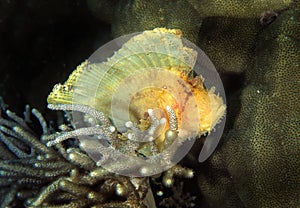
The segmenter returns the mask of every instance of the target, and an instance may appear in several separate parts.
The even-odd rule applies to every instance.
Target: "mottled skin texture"
[[[115,36],[136,31],[140,31],[157,27],[177,27],[183,30],[184,35],[197,43],[209,56],[223,76],[228,96],[228,116],[227,129],[222,142],[213,156],[205,163],[200,165],[198,176],[199,186],[208,204],[212,207],[299,207],[300,189],[299,136],[300,117],[299,101],[300,57],[300,32],[299,1],[284,0],[244,1],[195,0],[179,1],[164,1],[154,0],[149,2],[128,0],[118,4],[112,23]],[[259,21],[262,13],[267,11],[275,11],[278,15],[276,19],[268,25],[261,25]],[[239,83],[236,78],[243,81]],[[236,85],[234,88],[229,83]]]

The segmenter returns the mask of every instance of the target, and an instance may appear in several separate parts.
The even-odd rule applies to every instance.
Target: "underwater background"
[[[65,81],[73,70],[103,44],[121,35],[161,27],[181,29],[185,37],[199,46],[210,58],[221,76],[227,96],[227,107],[226,128],[220,143],[212,156],[204,163],[198,163],[197,158],[201,144],[196,144],[190,153],[180,164],[194,171],[194,178],[187,179],[175,169],[175,183],[170,187],[165,187],[163,176],[151,179],[150,184],[157,207],[300,207],[300,163],[299,159],[300,141],[300,38],[300,2],[296,0],[255,0],[251,1],[185,0],[86,0],[29,0],[25,1],[9,0],[0,0],[0,95],[11,111],[22,117],[24,106],[28,104],[40,111],[55,128],[65,118],[60,114],[46,109],[46,100],[54,84]],[[31,160],[11,148],[0,134],[0,207],[8,207],[39,206],[86,207],[144,207],[136,201],[144,199],[128,194],[114,194],[114,189],[119,190],[116,181],[124,185],[123,189],[134,192],[133,188],[125,185],[130,183],[127,178],[116,176],[94,178],[97,182],[88,185],[80,182],[84,177],[86,172],[91,172],[96,169],[86,156],[74,148],[74,152],[84,159],[86,165],[79,165],[75,162],[57,158],[34,168],[27,168]],[[4,111],[5,106],[1,101],[2,115],[1,126],[12,127],[14,138],[25,138],[13,146],[25,153],[31,153],[31,146],[43,152],[45,157],[56,154],[52,150],[44,149],[14,126],[23,127]],[[75,170],[82,174],[77,186],[64,181],[58,185],[61,189],[54,193],[48,192],[44,189],[59,179],[63,179],[71,174],[71,170]],[[27,130],[37,139],[42,132],[37,122],[33,120]],[[104,192],[87,200],[86,193],[97,192],[99,183]],[[51,177],[39,176],[41,170],[50,171]],[[64,166],[69,169],[58,172],[55,168]],[[2,134],[6,136],[8,131],[1,128]],[[15,167],[15,175],[9,172]],[[53,200],[57,193],[62,195]],[[8,120],[13,125],[6,125]],[[25,143],[27,148],[20,147]]]

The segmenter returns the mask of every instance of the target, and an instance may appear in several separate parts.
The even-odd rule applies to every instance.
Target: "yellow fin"
[[[71,74],[68,79],[64,84],[60,84],[60,83],[55,85],[52,91],[49,95],[47,99],[47,102],[50,104],[69,104],[73,103],[74,87],[74,86],[83,70],[88,64],[88,61],[86,60],[75,69]]]

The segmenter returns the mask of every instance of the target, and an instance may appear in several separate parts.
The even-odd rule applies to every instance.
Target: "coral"
[[[300,183],[299,185],[300,165],[298,158],[300,144],[299,139],[300,109],[299,104],[299,73],[300,59],[299,30],[300,20],[299,9],[293,9],[284,12],[278,16],[276,20],[258,35],[255,53],[256,60],[252,66],[247,68],[245,76],[247,85],[242,91],[241,98],[241,108],[232,130],[228,134],[218,153],[216,153],[210,161],[211,170],[199,177],[199,184],[212,207],[230,207],[234,206],[245,207],[299,207]]]
[[[227,121],[227,129],[229,133],[224,135],[218,149],[206,163],[198,165],[197,175],[201,191],[197,197],[204,200],[212,207],[299,207],[299,159],[299,104],[299,36],[299,11],[300,1],[283,0],[223,1],[212,0],[162,1],[155,0],[149,1],[130,0],[122,1],[99,0],[93,2],[101,2],[113,9],[107,10],[102,6],[92,12],[102,20],[112,24],[115,37],[135,31],[142,31],[156,27],[179,27],[185,36],[199,45],[209,56],[220,72],[230,74],[223,77],[229,101]],[[32,185],[34,193],[27,193],[28,188],[15,183],[16,179],[12,175],[0,178],[1,187],[0,194],[3,206],[10,203],[12,198],[16,198],[11,206],[18,205],[26,198],[32,198],[32,194],[38,194],[44,185]],[[29,35],[19,30],[20,25],[9,30],[5,27],[1,27],[1,31],[8,31],[9,35],[17,33],[22,39],[8,41],[10,47],[13,43],[28,42],[26,46],[14,48],[26,48],[26,54],[30,54],[27,59],[39,64],[39,59],[30,58],[35,54],[41,54],[30,48],[46,48],[32,43],[37,41],[34,35],[34,41],[29,41]],[[48,54],[57,54],[55,50],[45,50],[43,58],[48,61],[43,65],[38,65],[37,69],[47,68],[46,76],[50,76],[47,70],[55,68],[62,71],[59,66],[66,62],[65,53],[69,56],[75,52],[70,50],[57,53],[61,59],[47,59]],[[2,159],[11,161],[19,158],[15,154],[30,153],[28,145],[18,153],[13,153],[1,140],[0,147]],[[86,28],[85,24],[78,25],[78,20],[75,28],[85,28],[77,31],[86,31],[89,35],[97,28],[96,24]],[[9,19],[10,13],[5,11],[2,25],[14,25],[4,20]],[[79,58],[74,63],[74,57],[69,57],[73,65],[68,64],[66,68],[71,68],[79,63]],[[82,44],[80,51],[84,51],[92,46],[86,44]],[[14,16],[24,19],[18,9]],[[25,24],[21,21],[13,21],[25,26],[30,29],[29,24]],[[48,201],[57,193],[67,193],[61,190],[52,194]],[[18,58],[14,57],[13,62],[10,62],[9,70]],[[22,88],[29,94],[29,90],[22,84]],[[82,43],[82,39],[76,39],[76,44]],[[26,80],[33,75],[27,72]],[[66,36],[64,40],[76,31],[74,30]],[[81,56],[82,60],[92,51]],[[197,207],[209,207],[206,203]],[[9,54],[9,50],[4,50],[3,54]],[[80,167],[76,162],[70,164]],[[57,63],[54,67],[49,63]],[[67,183],[61,182],[66,188]],[[48,91],[42,94],[46,97]],[[102,15],[102,11],[109,11]],[[8,83],[14,83],[10,79]],[[111,2],[117,3],[112,6]],[[6,3],[13,1],[2,1]],[[31,25],[33,21],[28,21]]]
[[[57,207],[88,207],[92,206],[99,207],[145,207],[142,202],[148,192],[149,186],[146,178],[136,179],[134,185],[131,178],[118,176],[113,173],[110,173],[101,167],[97,167],[94,161],[92,160],[75,145],[70,145],[56,144],[54,148],[50,148],[45,145],[42,138],[40,139],[30,127],[31,121],[37,118],[40,124],[42,128],[42,137],[48,135],[50,131],[42,115],[35,109],[30,110],[29,106],[26,107],[25,118],[23,119],[5,108],[3,101],[1,107],[3,112],[0,121],[0,189],[0,207],[17,206],[22,206],[23,202],[28,207],[54,206]],[[31,112],[36,118],[30,118]],[[110,200],[113,196],[116,200]]]
[[[79,148],[76,141],[65,143],[61,140],[52,145],[55,147],[47,147],[45,143],[50,139],[57,139],[61,135],[67,135],[70,137],[72,131],[72,127],[60,126],[62,132],[50,134],[52,130],[47,124],[41,113],[35,109],[31,109],[27,104],[24,114],[24,119],[7,109],[7,106],[0,97],[1,116],[0,123],[0,207],[17,207],[21,206],[34,207],[98,207],[105,208],[112,207],[123,208],[127,207],[132,208],[138,208],[155,207],[155,203],[151,191],[148,177],[139,178],[120,176],[114,173],[109,172],[102,167],[98,167],[94,161]],[[190,178],[193,177],[193,171],[189,169],[177,165],[163,173],[161,184],[162,183],[171,188],[176,177]],[[29,126],[33,125],[34,119],[37,119],[42,129],[42,134],[37,137],[37,132],[32,130]]]
[[[240,1],[234,0],[225,1],[219,0],[187,0],[197,11],[202,17],[209,17],[218,16],[227,17],[244,18],[259,17],[263,12],[268,11],[279,10],[284,9],[289,6],[292,2],[292,0],[256,0],[248,1],[238,0]]]
[[[251,60],[255,43],[255,36],[261,29],[258,24],[258,18],[262,17],[266,11],[279,11],[284,10],[291,5],[291,0],[272,1],[270,0],[245,2],[243,1],[195,1],[191,0],[163,1],[158,0],[148,1],[132,1],[123,1],[115,2],[107,8],[114,7],[115,12],[109,12],[113,17],[112,27],[114,36],[117,37],[121,35],[152,29],[158,27],[177,28],[182,30],[184,36],[193,42],[198,44],[209,56],[220,72],[239,73],[243,72],[252,60]],[[92,1],[91,7],[95,16],[100,16],[105,17],[106,15],[101,15],[104,7],[96,6],[94,4],[112,4],[111,2],[105,1]]]
[[[259,28],[257,24],[257,20],[253,18],[245,18],[241,19],[229,17],[210,17],[205,19],[204,18],[199,35],[199,39],[198,44],[201,49],[209,56],[219,72],[226,73],[242,73],[248,66],[250,61],[253,56],[253,48],[255,40],[255,34],[258,32]],[[237,24],[240,27],[236,27]]]
[[[258,45],[256,51],[257,60],[252,70],[247,71],[247,78],[249,78],[249,84],[243,91],[241,98],[242,105],[241,112],[236,121],[235,128],[225,147],[226,151],[227,165],[229,173],[233,176],[236,183],[241,184],[236,187],[240,191],[245,184],[249,189],[247,195],[239,193],[240,198],[247,207],[255,207],[259,206],[268,207],[295,207],[300,204],[299,197],[300,191],[299,177],[300,173],[299,169],[300,163],[297,157],[300,145],[299,140],[300,136],[299,132],[300,116],[299,96],[300,58],[299,30],[300,20],[299,10],[291,10],[284,13],[258,37]],[[239,160],[228,152],[238,149]],[[245,164],[242,172],[239,167],[243,164]],[[245,126],[249,126],[251,122],[251,128],[245,129]],[[249,149],[245,152],[243,149]]]
[[[118,4],[116,12],[115,19],[113,23],[113,33],[115,37],[125,34],[147,30],[159,27],[174,28],[179,29],[183,31],[183,36],[195,43],[198,38],[198,32],[200,28],[201,23],[201,19],[196,11],[188,2],[182,0],[170,1],[172,0],[164,1],[159,0],[147,1],[122,1]],[[184,7],[185,12],[181,12]]]
[[[194,201],[196,197],[197,196],[192,196],[188,193],[185,193],[183,189],[184,182],[183,184],[182,180],[181,182],[177,182],[176,185],[172,186],[172,191],[173,195],[169,197],[164,198],[159,204],[160,207],[165,208],[190,208],[195,207],[196,203],[195,205]]]

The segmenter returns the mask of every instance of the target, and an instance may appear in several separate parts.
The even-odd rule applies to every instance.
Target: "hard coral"
[[[211,159],[209,165],[212,169],[205,175],[199,176],[199,184],[211,205],[215,207],[230,207],[234,206],[243,207],[299,207],[300,183],[299,185],[300,165],[298,158],[300,144],[299,140],[300,108],[298,104],[300,100],[299,94],[300,60],[299,29],[300,17],[298,8],[283,12],[276,20],[257,36],[256,59],[255,63],[246,70],[246,80],[248,84],[243,90],[241,96],[241,108],[232,130],[227,136],[223,146]]]
[[[292,0],[254,0],[250,1],[238,0],[230,0],[226,1],[220,0],[187,0],[198,12],[202,17],[220,16],[225,17],[247,18],[256,17],[260,16],[262,12],[272,10],[280,10],[285,8],[289,6],[292,2]]]
[[[113,16],[112,28],[114,36],[117,37],[126,34],[148,30],[160,27],[173,28],[180,29],[184,31],[183,36],[187,38],[191,41],[195,43],[198,38],[198,33],[201,23],[201,19],[196,11],[189,3],[184,0],[178,0],[174,1],[170,0],[164,1],[159,0],[145,1],[138,1],[130,0],[128,1],[119,1],[115,5],[113,14],[109,13]],[[101,14],[104,8],[105,7],[97,7],[95,2],[105,4],[110,1],[95,1],[90,0],[90,8],[95,14]],[[95,4],[91,4],[92,2]]]
[[[259,39],[256,56],[257,60],[252,70],[247,71],[247,77],[250,83],[244,90],[242,97],[242,107],[240,115],[236,121],[236,128],[228,143],[229,150],[226,155],[232,150],[237,148],[241,150],[236,152],[245,159],[238,160],[240,165],[232,160],[236,161],[235,156],[227,157],[228,169],[230,173],[240,184],[238,189],[242,189],[242,184],[249,188],[248,195],[240,194],[241,199],[247,207],[295,207],[300,205],[300,186],[299,182],[300,168],[300,163],[297,157],[300,145],[299,140],[300,108],[299,104],[300,52],[299,36],[300,14],[298,9],[285,12],[257,38]],[[241,164],[247,164],[241,173],[240,168]],[[252,128],[244,129],[250,122]],[[249,151],[242,151],[247,148]],[[234,177],[238,175],[240,179]]]
[[[243,18],[221,17],[210,17],[204,19],[199,34],[199,39],[198,44],[201,49],[212,59],[212,61],[216,66],[219,72],[230,73],[242,73],[248,66],[253,56],[253,48],[255,41],[255,35],[258,31],[259,28],[257,24],[257,20],[254,18]]]

